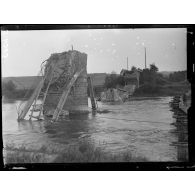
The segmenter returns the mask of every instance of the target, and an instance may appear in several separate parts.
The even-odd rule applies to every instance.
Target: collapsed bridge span
[[[66,52],[52,54],[46,62],[42,71],[43,72],[42,79],[38,85],[30,99],[28,100],[23,109],[19,112],[18,119],[24,119],[31,106],[31,110],[30,119],[35,118],[40,119],[42,113],[47,116],[53,116],[52,120],[57,120],[59,116],[68,111],[70,113],[77,113],[79,112],[84,113],[88,113],[88,98],[87,89],[88,85],[87,72],[87,54],[74,50],[70,50]],[[39,99],[40,95],[42,95],[42,103],[37,105],[37,100]],[[34,113],[39,112],[35,117]]]

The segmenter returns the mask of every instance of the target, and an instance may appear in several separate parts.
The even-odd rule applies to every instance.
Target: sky
[[[153,62],[159,69],[159,71],[173,71],[186,70],[187,64],[187,49],[186,28],[166,28],[164,29],[96,29],[82,30],[52,30],[20,31],[1,31],[2,47],[2,77],[19,76],[36,76],[40,70],[40,66],[43,61],[49,58],[52,53],[58,53],[71,50],[72,44],[74,49],[87,54],[88,55],[87,64],[87,69],[88,73],[110,73],[114,71],[119,74],[122,68],[127,68],[127,56],[129,69],[133,66],[143,69],[145,64],[144,51],[144,47],[146,47],[147,55],[147,68]]]

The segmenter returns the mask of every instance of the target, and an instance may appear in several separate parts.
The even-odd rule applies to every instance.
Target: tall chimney
[[[127,71],[128,69],[128,56],[127,58]]]

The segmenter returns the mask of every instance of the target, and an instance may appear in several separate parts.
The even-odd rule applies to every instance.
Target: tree
[[[11,80],[7,82],[3,82],[2,85],[2,94],[5,96],[10,98],[10,97],[14,96],[15,90],[16,92],[16,87],[14,83],[13,84],[13,80],[12,82]]]
[[[105,80],[104,87],[108,89],[109,88],[115,88],[118,86],[116,85],[123,86],[125,85],[125,78],[123,76],[115,74],[117,73],[113,71],[112,70],[111,74],[106,76]]]
[[[117,79],[117,84],[121,86],[125,86],[125,78],[123,76],[119,75]]]
[[[186,80],[187,72],[185,71],[176,71],[178,72],[174,72],[169,75],[169,81],[176,82],[178,82]]]
[[[12,80],[10,80],[6,83],[4,83],[2,87],[7,90],[12,91],[13,91],[17,88],[16,87]]]
[[[151,73],[149,69],[147,67],[146,69],[142,69],[144,70],[140,73],[140,84],[142,84],[147,83],[151,81]]]
[[[105,84],[104,84],[106,88],[115,88],[117,84],[117,74],[114,73],[114,74],[107,75],[105,79]]]
[[[150,66],[150,71],[153,72],[158,72],[158,67],[154,64],[156,63],[152,63]]]
[[[117,74],[114,70],[113,72],[112,70],[111,75],[116,75]]]
[[[135,72],[134,71],[138,69],[134,66],[133,66],[131,67],[131,71]]]

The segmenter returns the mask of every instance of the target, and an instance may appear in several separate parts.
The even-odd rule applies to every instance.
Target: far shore
[[[144,95],[134,96],[134,95],[130,97],[131,98],[127,101],[135,100],[139,100],[152,99],[157,99],[163,97],[172,97],[175,95],[161,95],[163,94],[159,95],[155,94],[154,95],[150,94],[148,95]],[[6,98],[2,97],[2,103],[12,103],[16,101],[26,101],[29,99],[27,98]]]

